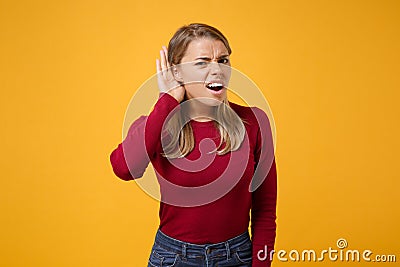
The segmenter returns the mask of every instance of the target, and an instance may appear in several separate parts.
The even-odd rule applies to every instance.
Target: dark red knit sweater
[[[162,141],[169,138],[161,128],[170,114],[180,109],[179,102],[169,94],[161,93],[159,98],[152,111],[148,116],[142,116],[133,122],[124,141],[111,153],[110,158],[114,173],[120,178],[126,181],[141,178],[150,161],[154,167],[160,186],[162,200],[160,204],[160,228],[162,232],[178,240],[197,244],[216,243],[224,241],[245,232],[249,226],[251,209],[251,227],[253,250],[253,266],[270,266],[269,260],[259,261],[256,253],[267,246],[269,253],[274,246],[276,227],[277,174],[270,126],[268,118],[264,111],[255,107],[246,107],[230,102],[231,108],[245,121],[246,137],[239,149],[224,155],[209,152],[219,145],[220,137],[213,121],[203,122],[190,120],[195,140],[195,148],[185,158],[168,159],[162,156]]]

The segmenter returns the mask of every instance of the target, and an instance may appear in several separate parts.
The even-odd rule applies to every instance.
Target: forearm
[[[253,197],[252,202],[251,223],[253,250],[253,267],[270,266],[272,258],[271,252],[274,248],[276,232],[276,212],[277,190],[277,177],[275,159],[271,166],[267,176],[260,187],[252,193]]]
[[[160,143],[162,132],[168,119],[180,109],[179,103],[174,97],[167,93],[160,93],[159,98],[150,114],[147,119],[145,126],[145,139],[144,139],[147,152],[150,158],[154,156],[160,148]]]

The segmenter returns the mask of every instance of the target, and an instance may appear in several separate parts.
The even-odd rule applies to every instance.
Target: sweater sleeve
[[[110,155],[110,161],[115,175],[123,180],[127,181],[142,177],[150,161],[156,154],[160,147],[161,143],[160,141],[164,123],[170,116],[180,108],[177,100],[167,93],[160,93],[159,97],[153,109],[148,116],[141,116],[131,124],[126,137],[112,152]]]
[[[255,114],[257,118],[259,127],[257,137],[257,145],[255,150],[256,168],[251,187],[252,193],[251,226],[253,250],[253,256],[252,267],[264,267],[271,266],[271,262],[270,253],[274,248],[276,232],[276,213],[277,191],[277,176],[273,142],[270,124],[267,115],[260,109],[256,109]]]

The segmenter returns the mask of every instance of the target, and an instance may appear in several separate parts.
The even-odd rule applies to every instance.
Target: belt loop
[[[230,249],[228,240],[227,242],[226,240],[225,244],[227,256],[227,260],[229,260],[231,256],[230,253]]]
[[[186,258],[186,246],[187,246],[185,242],[182,247],[182,252],[183,258]]]

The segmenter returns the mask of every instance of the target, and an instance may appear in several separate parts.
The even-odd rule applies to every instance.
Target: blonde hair
[[[222,103],[215,107],[214,121],[214,125],[217,129],[220,135],[220,143],[214,151],[219,155],[223,155],[229,152],[239,149],[244,139],[246,130],[244,125],[245,121],[239,117],[229,105],[229,102],[226,98]],[[229,54],[232,52],[227,39],[220,31],[213,27],[205,24],[197,23],[193,23],[179,28],[170,41],[168,47],[168,60],[171,66],[179,64],[185,53],[190,42],[196,39],[203,38],[208,38],[222,41],[227,49]],[[195,148],[195,143],[192,126],[188,123],[189,119],[183,108],[178,111],[167,121],[165,130],[170,137],[169,142],[164,148],[163,156],[169,158],[178,158],[183,157],[190,153]]]

